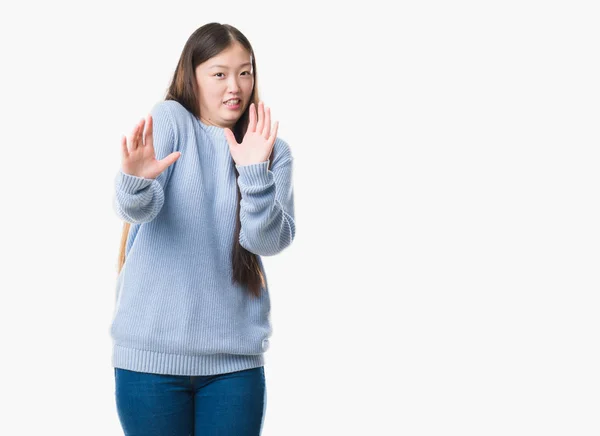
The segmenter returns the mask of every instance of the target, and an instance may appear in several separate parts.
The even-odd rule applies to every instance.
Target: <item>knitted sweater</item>
[[[150,373],[181,375],[213,375],[264,366],[264,352],[268,349],[271,332],[268,282],[260,256],[273,256],[292,244],[295,234],[292,170],[293,158],[288,144],[277,137],[270,157],[272,161],[270,170],[267,161],[248,165],[234,165],[223,128],[205,124],[175,100],[158,102],[152,109],[155,157],[160,160],[175,150],[181,152],[179,159],[153,180],[117,172],[112,206],[118,217],[132,224],[126,244],[126,260],[117,278],[116,301],[110,332],[113,343],[112,365],[119,368]],[[245,286],[232,282],[231,253],[236,222],[236,182],[241,192],[240,211],[241,227],[239,242],[247,250],[255,254],[266,281],[259,298],[251,296]]]

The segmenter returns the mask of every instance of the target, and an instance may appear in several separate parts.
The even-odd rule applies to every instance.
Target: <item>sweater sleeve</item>
[[[257,255],[268,256],[277,254],[290,245],[295,237],[294,200],[292,178],[293,160],[286,143],[282,148],[286,151],[278,158],[274,160],[270,171],[268,167],[269,161],[248,165],[236,166],[239,172],[238,183],[241,192],[240,213],[241,228],[240,233],[240,244],[249,251]]]
[[[118,217],[129,223],[142,223],[151,221],[158,215],[164,203],[164,190],[172,172],[176,161],[154,179],[149,179],[128,174],[119,169],[115,179],[115,190],[113,198],[113,207]],[[156,160],[162,159],[176,150],[176,138],[174,125],[169,110],[169,101],[163,101],[154,106],[151,112],[153,123],[153,144]]]

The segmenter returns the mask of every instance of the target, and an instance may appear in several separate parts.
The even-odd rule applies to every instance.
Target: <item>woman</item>
[[[291,151],[288,144],[276,136],[278,123],[271,126],[270,110],[260,102],[256,85],[256,65],[253,49],[244,35],[231,25],[209,23],[196,30],[185,44],[167,94],[133,130],[129,142],[122,138],[122,164],[115,181],[114,209],[124,222],[115,311],[110,331],[114,346],[112,360],[115,373],[115,393],[119,418],[126,435],[260,435],[266,409],[264,353],[268,348],[271,333],[268,285],[260,256],[276,255],[292,243],[295,233]]]

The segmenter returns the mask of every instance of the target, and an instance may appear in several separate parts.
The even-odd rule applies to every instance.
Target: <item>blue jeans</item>
[[[266,408],[266,389],[264,367],[255,368],[228,373],[208,376],[187,376],[155,374],[131,371],[115,367],[115,392],[117,409],[121,425],[126,436],[260,436]]]

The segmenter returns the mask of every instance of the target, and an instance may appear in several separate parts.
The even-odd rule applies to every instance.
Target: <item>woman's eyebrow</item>
[[[219,68],[226,69],[229,67],[222,65],[213,65],[208,68]],[[241,64],[240,67],[251,66],[251,63],[249,62],[247,63]]]

